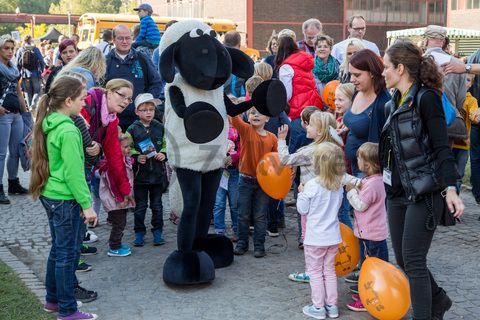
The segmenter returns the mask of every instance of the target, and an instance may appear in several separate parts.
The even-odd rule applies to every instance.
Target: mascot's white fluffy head
[[[206,33],[211,33],[212,30],[210,26],[198,20],[190,19],[192,20],[184,20],[177,22],[170,26],[162,36],[159,48],[160,52],[164,51],[167,47],[178,41],[185,33],[191,32],[196,33],[194,32],[198,29]]]

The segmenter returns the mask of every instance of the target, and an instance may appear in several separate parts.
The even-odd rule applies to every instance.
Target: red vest
[[[291,66],[294,71],[294,75],[292,81],[292,98],[289,100],[290,108],[289,118],[293,120],[299,118],[302,110],[308,106],[314,106],[323,110],[324,106],[316,87],[316,83],[314,79],[312,71],[314,66],[314,60],[310,54],[304,52],[300,52],[290,55],[282,64],[287,64]]]

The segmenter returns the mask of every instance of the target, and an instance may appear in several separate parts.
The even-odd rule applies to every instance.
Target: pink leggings
[[[338,250],[338,245],[322,247],[318,246],[304,245],[304,250],[306,267],[306,271],[310,278],[310,282],[312,301],[313,305],[318,308],[324,307],[326,305],[336,305],[338,299],[337,284],[337,280],[334,263],[335,257]]]

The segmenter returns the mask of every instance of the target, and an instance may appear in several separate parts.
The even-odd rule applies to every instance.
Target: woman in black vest
[[[380,155],[387,194],[387,207],[392,244],[398,265],[406,272],[410,285],[410,292],[413,311],[413,319],[443,319],[443,315],[451,307],[452,302],[443,289],[438,286],[426,265],[426,259],[435,230],[446,202],[448,209],[457,218],[463,214],[464,204],[457,194],[455,187],[457,176],[455,161],[448,142],[446,123],[441,101],[442,75],[431,58],[422,56],[421,49],[408,40],[399,40],[387,49],[384,59],[384,75],[387,87],[395,90],[392,99],[385,105],[388,118],[381,134],[380,147]]]

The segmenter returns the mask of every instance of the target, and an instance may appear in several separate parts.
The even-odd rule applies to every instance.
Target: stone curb
[[[14,255],[10,251],[7,247],[2,245],[0,248],[0,260],[10,267],[17,275],[30,291],[35,294],[40,303],[43,303],[45,298],[46,290],[44,285],[38,278],[31,269],[22,262]]]

